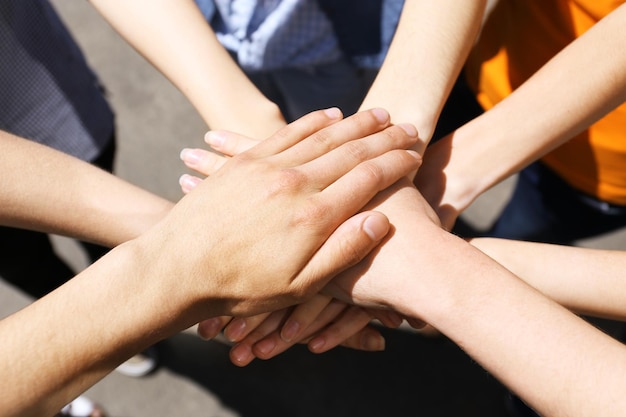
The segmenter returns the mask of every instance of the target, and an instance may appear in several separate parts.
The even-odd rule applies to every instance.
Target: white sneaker
[[[151,347],[134,356],[123,363],[116,368],[116,371],[124,375],[132,377],[140,377],[150,374],[158,365],[158,354],[155,347]]]
[[[55,415],[55,417],[105,417],[105,413],[103,409],[88,398],[83,396],[79,396],[74,400],[70,403],[65,406],[60,412]]]

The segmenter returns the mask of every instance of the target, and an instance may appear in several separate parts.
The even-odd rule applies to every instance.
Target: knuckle
[[[362,141],[350,141],[343,145],[344,150],[356,161],[364,161],[369,157],[369,153],[367,148]]]
[[[383,178],[385,173],[381,165],[376,162],[372,160],[368,160],[363,162],[358,166],[359,174],[364,182],[371,183],[379,183]]]
[[[400,146],[408,143],[408,139],[409,137],[403,129],[397,126],[390,126],[381,132],[387,142],[391,145]]]
[[[294,191],[301,190],[307,181],[307,176],[296,168],[286,168],[278,171],[276,179],[273,183],[271,190],[271,195],[291,192]]]
[[[325,153],[335,148],[334,141],[333,143],[332,137],[329,131],[324,129],[319,131],[312,135],[312,139],[317,146],[322,148]]]
[[[346,266],[348,267],[356,265],[362,258],[363,254],[362,253],[362,249],[353,242],[351,241],[346,241],[343,245],[342,249],[341,249],[344,261]]]

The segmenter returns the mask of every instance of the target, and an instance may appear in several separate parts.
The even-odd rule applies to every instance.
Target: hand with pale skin
[[[314,112],[293,123],[250,150],[230,159],[223,167],[180,200],[163,219],[136,239],[123,243],[55,291],[0,322],[0,342],[0,392],[0,408],[7,417],[52,414],[134,354],[207,318],[224,315],[248,316],[281,309],[301,303],[317,293],[336,274],[359,261],[376,246],[389,230],[389,221],[380,213],[361,210],[371,198],[419,166],[420,158],[415,152],[404,150],[416,142],[417,136],[391,124],[385,111],[365,111],[342,121],[338,109]],[[2,200],[26,208],[38,200],[23,192],[41,179],[27,176],[30,166],[22,164],[16,173],[5,173],[12,178],[21,178],[23,186],[2,189]],[[49,159],[47,167],[59,170],[83,171],[71,157]],[[29,218],[30,212],[19,214],[3,203],[0,212],[11,211],[7,226]],[[0,143],[1,148],[23,148],[21,140]]]
[[[410,256],[400,260],[405,268],[403,274],[371,274],[367,269],[367,260],[358,264],[362,274],[355,274],[354,267],[336,277],[327,287],[333,289],[336,297],[354,302],[358,305],[392,308],[405,316],[426,321],[440,331],[542,416],[611,416],[624,415],[626,400],[622,394],[626,381],[626,347],[555,301],[552,297],[575,310],[624,319],[623,284],[625,255],[619,253],[492,239],[477,239],[471,244],[443,229],[432,208],[409,184],[399,190],[411,209],[407,215],[412,216],[410,250],[396,253],[400,259],[410,252]],[[372,267],[395,238],[390,233],[376,251]],[[370,207],[382,207],[376,201]],[[591,274],[599,280],[588,280]],[[506,268],[495,261],[502,260]],[[537,283],[536,289],[527,283]],[[476,248],[487,251],[488,256]]]
[[[295,343],[307,343],[310,350],[315,353],[321,353],[340,345],[357,349],[371,351],[384,349],[384,340],[376,328],[368,325],[375,318],[386,326],[393,328],[398,327],[402,322],[402,318],[392,311],[368,310],[353,306],[349,306],[325,294],[318,294],[310,300],[292,310],[244,318],[218,317],[199,323],[198,334],[207,339],[214,338],[222,329],[227,338],[236,343],[231,352],[231,358],[234,363],[240,366],[246,365],[255,358],[268,359],[284,351]],[[219,169],[227,159],[202,149],[184,149],[180,156],[188,167],[204,175],[210,175]],[[228,132],[209,132],[205,139],[209,145],[229,156],[242,152],[259,141]],[[181,178],[181,186],[185,192],[191,191],[201,180],[195,176],[185,175]],[[403,128],[415,133],[413,126],[404,124]]]
[[[625,42],[626,5],[621,5],[556,55],[512,93],[486,112],[435,143],[424,153],[424,161],[415,178],[416,186],[437,212],[446,227],[451,228],[459,215],[484,192],[583,131],[626,101],[626,54],[623,46]]]
[[[238,366],[245,366],[256,358],[269,359],[285,351],[296,343],[307,343],[309,350],[314,353],[322,353],[339,345],[355,349],[369,351],[379,351],[384,349],[385,340],[377,329],[369,324],[375,316],[369,310],[347,304],[322,294],[317,294],[310,299],[294,307],[250,317],[219,317],[203,321],[198,326],[198,334],[205,339],[211,339],[223,330],[226,338],[235,343],[230,352],[231,361]],[[398,327],[402,319],[394,314],[389,314],[385,321],[386,327]]]

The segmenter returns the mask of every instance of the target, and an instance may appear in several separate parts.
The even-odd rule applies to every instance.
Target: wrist
[[[182,279],[191,275],[193,271],[185,271],[185,265],[189,263],[170,247],[148,232],[146,238],[142,236],[116,247],[112,252],[116,271],[115,277],[121,277],[119,293],[130,295],[127,302],[134,306],[132,316],[128,318],[128,322],[134,322],[134,333],[144,333],[152,339],[152,343],[177,333],[198,322],[196,308],[202,301],[198,291],[194,291],[189,284]],[[210,286],[210,279],[205,283]]]

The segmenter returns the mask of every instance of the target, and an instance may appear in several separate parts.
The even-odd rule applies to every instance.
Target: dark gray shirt
[[[88,66],[82,53],[48,0],[0,0],[0,129],[39,142],[84,160],[90,161],[96,158],[112,137],[114,126],[114,115],[103,94],[103,90],[94,74]]]

